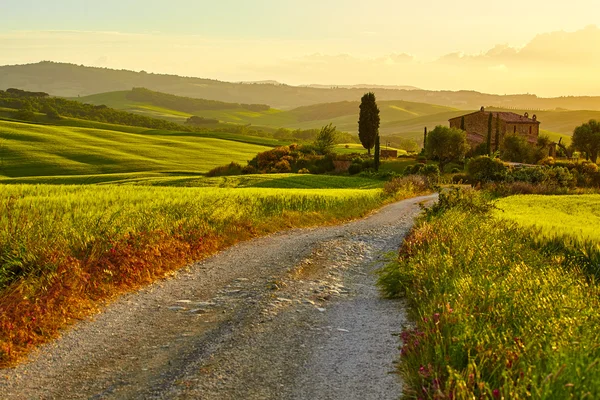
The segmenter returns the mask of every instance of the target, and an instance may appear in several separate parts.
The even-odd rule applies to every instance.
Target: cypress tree
[[[380,161],[380,137],[378,133],[375,139],[374,154],[374,165],[375,171],[379,171]]]
[[[461,121],[460,129],[464,131],[466,130],[465,127],[465,120],[464,116],[462,116]]]
[[[376,139],[379,135],[380,117],[379,115],[380,111],[377,105],[374,93],[370,92],[364,95],[361,100],[358,126],[359,124],[359,138],[364,148],[368,150],[368,154],[371,155],[371,149],[374,147]]]
[[[499,150],[500,134],[500,121],[499,114],[497,114],[496,120],[496,124],[495,143],[495,147],[494,151],[498,151]]]
[[[425,149],[426,143],[427,142],[428,130],[426,126],[424,129],[424,136],[423,145],[423,149]]]
[[[491,147],[492,129],[493,113],[490,112],[488,120],[488,130],[486,146],[486,153],[489,155],[491,155]]]

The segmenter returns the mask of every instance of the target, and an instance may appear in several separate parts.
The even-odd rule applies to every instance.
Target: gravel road
[[[30,357],[30,361],[13,369],[0,370],[0,399],[395,399],[401,396],[402,384],[394,368],[399,343],[393,334],[401,330],[405,320],[403,302],[381,299],[375,285],[375,271],[385,260],[385,254],[396,251],[420,210],[419,204],[434,201],[434,195],[394,203],[364,219],[337,226],[293,230],[241,243],[213,257],[182,270],[171,279],[158,282],[139,292],[124,296],[92,319],[78,324],[53,343],[44,346]]]

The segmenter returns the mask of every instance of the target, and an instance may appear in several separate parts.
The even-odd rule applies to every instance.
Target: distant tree
[[[525,138],[517,134],[511,134],[505,137],[501,151],[501,160],[522,163],[530,163],[534,161],[533,152],[535,149],[529,144]]]
[[[19,110],[14,114],[15,118],[22,120],[29,121],[34,121],[36,116],[32,105],[28,102],[24,102]]]
[[[322,154],[328,154],[332,152],[336,143],[337,137],[337,131],[335,126],[330,123],[329,125],[322,127],[315,140],[314,145],[317,150]]]
[[[494,152],[496,152],[499,150],[500,146],[500,116],[498,113],[496,119],[496,124],[495,141]]]
[[[486,151],[488,155],[490,155],[492,151],[491,143],[492,139],[492,127],[493,117],[493,113],[489,113],[488,124],[488,128],[486,144]]]
[[[449,162],[458,162],[464,159],[467,152],[470,148],[468,144],[465,131],[454,128],[450,128],[442,126],[437,126],[433,131],[429,132],[425,146],[425,154],[428,158],[438,160],[441,171]]]
[[[600,123],[594,119],[575,128],[572,138],[572,146],[575,150],[586,153],[586,159],[591,159],[592,162],[596,163],[600,149]]]
[[[375,146],[374,163],[374,167],[375,171],[378,171],[380,166],[380,137],[378,134],[375,139]]]
[[[47,106],[44,111],[48,119],[53,120],[58,120],[61,118],[58,112],[55,108],[51,106]]]
[[[415,140],[411,139],[407,139],[403,138],[404,139],[400,139],[400,140],[396,146],[401,149],[405,150],[408,152],[417,152],[419,148],[418,144]]]
[[[191,116],[186,120],[186,124],[194,125],[213,124],[218,124],[219,120],[215,119],[207,118],[196,116]]]
[[[362,97],[360,107],[359,119],[358,123],[359,127],[359,138],[364,148],[368,150],[368,154],[371,155],[371,150],[375,144],[376,138],[379,134],[380,119],[379,115],[380,111],[376,103],[375,93],[369,92]]]
[[[465,126],[465,119],[463,115],[461,118],[461,120],[460,129],[464,131],[466,131]]]

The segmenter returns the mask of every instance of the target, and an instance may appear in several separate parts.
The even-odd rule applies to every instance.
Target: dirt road
[[[385,253],[396,251],[420,210],[418,204],[433,201],[434,195],[395,203],[364,219],[339,226],[289,231],[242,243],[180,272],[174,277],[122,298],[92,320],[80,323],[55,342],[40,349],[29,362],[11,370],[0,370],[0,399],[383,399],[395,399],[401,395],[402,385],[397,375],[393,373],[399,345],[395,336],[405,321],[402,302],[381,299],[376,288],[374,271],[383,263]]]

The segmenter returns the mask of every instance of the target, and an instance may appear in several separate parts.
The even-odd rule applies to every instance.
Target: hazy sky
[[[147,0],[0,0],[0,64],[13,64],[51,60],[81,64],[190,75],[225,80],[252,80],[273,79],[292,84],[345,84],[366,83],[412,85],[430,89],[470,89],[499,93],[536,93],[542,95],[591,94],[600,96],[599,57],[592,54],[600,44],[600,30],[594,26],[600,7],[599,0],[539,1],[506,0],[497,2],[433,0],[286,0],[173,0],[169,1]]]

